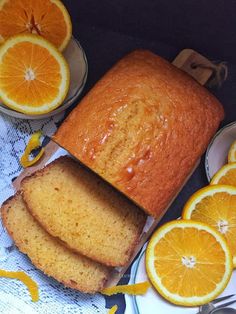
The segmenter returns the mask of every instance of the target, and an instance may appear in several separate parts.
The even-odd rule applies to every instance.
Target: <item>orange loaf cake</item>
[[[20,193],[9,199],[2,205],[1,212],[4,225],[20,250],[29,256],[33,264],[46,274],[53,277],[67,286],[83,292],[92,293],[102,290],[112,269],[95,262],[83,256],[72,252],[47,233],[36,221],[27,210]]]
[[[62,124],[54,136],[54,140],[82,162],[126,195],[150,214],[156,217],[160,217],[167,206],[180,189],[199,158],[203,153],[224,116],[224,112],[222,107],[215,97],[188,75],[160,57],[148,51],[133,51],[116,64],[92,89],[83,99]]]
[[[31,176],[24,179],[21,184],[22,195],[29,211],[44,228],[48,232],[53,236],[59,238],[67,246],[73,250],[82,254],[90,258],[108,266],[122,266],[128,263],[141,234],[146,221],[146,216],[143,211],[138,208],[122,195],[101,179],[95,174],[80,165],[70,157],[65,156],[56,160],[44,168],[36,172]]]

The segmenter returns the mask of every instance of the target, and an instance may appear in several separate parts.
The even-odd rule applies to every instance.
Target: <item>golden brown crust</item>
[[[111,268],[107,268],[106,274],[104,271],[104,278],[101,279],[100,283],[96,283],[96,285],[88,287],[88,285],[81,283],[83,282],[78,283],[73,280],[67,280],[69,281],[62,280],[63,275],[62,277],[58,276],[53,273],[53,268],[51,269],[45,269],[44,265],[39,265],[41,264],[37,263],[36,259],[31,259],[31,256],[30,256],[28,251],[24,248],[24,244],[12,231],[9,227],[8,224],[7,220],[8,216],[9,204],[15,199],[20,196],[20,195],[19,191],[17,194],[12,196],[3,203],[1,209],[1,215],[3,223],[3,224],[11,238],[13,239],[16,245],[22,253],[26,254],[31,260],[35,267],[39,269],[46,275],[52,277],[62,283],[67,287],[75,289],[85,293],[95,293],[101,291],[104,287],[109,277],[112,270]],[[48,235],[54,243],[58,243],[59,247],[62,244],[59,242],[54,238]],[[77,255],[77,256],[79,260],[79,256]],[[70,265],[67,266],[70,267]]]
[[[153,216],[160,217],[168,204],[179,190],[199,159],[202,155],[224,116],[223,108],[215,97],[188,75],[175,67],[165,60],[148,51],[139,50],[129,54],[116,64],[92,89],[66,119],[56,133],[53,139],[88,167],[97,173]]]

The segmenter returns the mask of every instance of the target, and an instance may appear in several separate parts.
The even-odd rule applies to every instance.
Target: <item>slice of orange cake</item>
[[[15,242],[20,251],[28,255],[34,265],[44,272],[46,274],[53,277],[66,286],[85,292],[93,293],[102,290],[109,276],[111,269],[105,266],[91,260],[81,255],[72,252],[51,236],[41,227],[27,210],[20,194],[18,194],[6,201],[2,206],[1,211],[3,222],[8,232]]]
[[[81,166],[75,161],[68,157],[61,157],[44,168],[22,181],[22,191],[24,200],[30,212],[51,235],[60,239],[67,246],[73,250],[101,263],[111,266],[122,266],[128,263],[141,234],[143,228],[146,221],[146,215],[137,207],[122,195],[102,180],[95,174]]]

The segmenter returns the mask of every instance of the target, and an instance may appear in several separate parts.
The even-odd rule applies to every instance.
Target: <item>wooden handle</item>
[[[191,76],[202,85],[204,85],[208,80],[212,74],[213,72],[214,67],[215,67],[213,63],[203,56],[199,54],[193,50],[189,49],[183,49],[177,56],[172,63],[174,65],[187,73]]]

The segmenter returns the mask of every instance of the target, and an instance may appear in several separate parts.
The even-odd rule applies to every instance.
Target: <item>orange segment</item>
[[[211,185],[218,184],[225,185],[229,185],[236,186],[236,163],[229,163],[231,164],[227,164],[220,169],[213,177],[210,183]]]
[[[17,34],[31,33],[43,36],[57,47],[61,51],[66,47],[71,37],[72,29],[70,17],[64,5],[58,0],[42,0],[38,1],[32,0],[0,0],[0,43],[3,42],[10,37]]]
[[[3,102],[12,109],[29,114],[40,114],[48,112],[59,106],[65,98],[69,87],[69,71],[68,66],[64,58],[55,47],[46,40],[41,37],[30,34],[25,35],[17,35],[7,40],[0,48],[0,96]]]
[[[146,268],[148,276],[154,286],[161,295],[172,303],[187,306],[200,305],[208,302],[213,299],[223,291],[227,284],[232,273],[232,257],[228,246],[224,238],[212,228],[205,224],[199,222],[182,220],[173,221],[164,225],[155,232],[148,244],[146,252]]]
[[[236,188],[231,186],[223,185],[213,185],[201,189],[194,194],[192,196],[188,201],[185,206],[182,215],[183,219],[191,219],[196,221],[200,221],[206,223],[214,228],[222,234],[226,239],[228,243],[230,249],[233,256],[234,265],[236,268]]]

